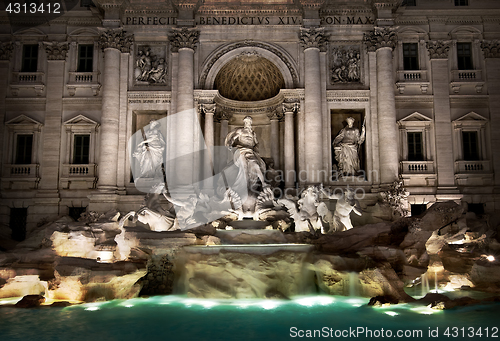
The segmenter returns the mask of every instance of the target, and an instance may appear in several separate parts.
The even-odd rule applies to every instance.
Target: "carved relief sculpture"
[[[136,81],[140,81],[145,82],[162,84],[166,83],[167,67],[166,63],[165,58],[160,58],[152,52],[150,47],[144,47],[139,49],[136,59]]]
[[[333,144],[335,154],[335,158],[338,164],[338,170],[341,175],[350,175],[352,176],[357,175],[360,169],[359,150],[360,145],[364,142],[366,133],[364,122],[360,134],[359,129],[353,126],[355,119],[351,117],[346,118],[347,126],[342,129],[334,139]]]
[[[333,48],[331,56],[331,84],[339,83],[356,82],[360,82],[360,51],[353,48],[348,49],[340,48]]]

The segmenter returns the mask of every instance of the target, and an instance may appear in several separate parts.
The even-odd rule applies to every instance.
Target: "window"
[[[77,71],[80,72],[92,72],[93,70],[93,55],[94,45],[79,45],[78,54],[78,64]]]
[[[90,137],[90,135],[74,135],[73,161],[73,164],[89,164]]]
[[[468,0],[455,0],[455,6],[468,6]]]
[[[27,212],[27,208],[10,208],[10,217],[9,226],[12,231],[11,238],[17,241],[21,241],[25,240],[26,236],[26,228]]]
[[[469,161],[473,161],[480,160],[479,154],[478,141],[478,135],[477,131],[462,131],[463,158],[464,160]]]
[[[418,59],[418,44],[416,43],[403,43],[403,54],[404,70],[419,70]]]
[[[423,147],[422,132],[408,132],[407,134],[408,152],[408,161],[422,161],[424,160],[423,153]]]
[[[404,6],[416,6],[416,0],[404,0],[402,4]]]
[[[24,45],[23,48],[22,69],[20,70],[23,72],[36,72],[37,70],[38,51],[38,47],[37,43],[32,45]]]
[[[458,69],[461,70],[473,70],[472,61],[471,43],[457,43],[457,51]]]
[[[426,211],[427,207],[427,205],[425,204],[411,204],[410,209],[411,207],[411,216],[417,216],[421,214]]]
[[[16,143],[15,164],[31,164],[32,162],[33,134],[23,134],[21,135],[17,135]]]

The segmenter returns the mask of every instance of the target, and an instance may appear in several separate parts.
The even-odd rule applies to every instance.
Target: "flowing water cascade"
[[[352,297],[356,297],[360,296],[360,291],[359,274],[356,272],[349,272],[348,280],[349,282],[349,296]]]
[[[421,277],[421,296],[423,297],[430,291],[429,282],[428,278],[427,273],[423,273]]]

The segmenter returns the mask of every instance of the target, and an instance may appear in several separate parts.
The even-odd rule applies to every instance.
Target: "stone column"
[[[283,103],[283,110],[285,118],[284,155],[284,166],[285,188],[294,188],[296,180],[295,165],[295,153],[294,120],[294,114],[298,109],[298,103]]]
[[[274,111],[268,114],[270,121],[271,128],[270,131],[271,153],[271,156],[274,162],[274,169],[280,169],[279,158],[280,147],[279,142],[279,121],[283,118],[283,113],[279,112],[278,110],[274,110]]]
[[[500,130],[500,40],[495,40],[493,41],[484,41],[480,44],[484,54],[486,67],[485,74],[488,87],[489,100],[490,120],[491,142],[491,153],[494,176],[494,193],[500,193],[500,134],[498,133]],[[500,210],[500,200],[497,200],[495,210]]]
[[[204,113],[205,117],[204,136],[205,144],[207,148],[207,152],[205,153],[204,166],[206,170],[204,174],[207,181],[205,181],[204,188],[213,188],[213,183],[209,180],[214,174],[214,116],[216,108],[216,103],[211,103],[209,104],[200,104],[200,111]]]
[[[429,52],[431,67],[432,82],[434,99],[433,104],[435,131],[435,140],[438,147],[436,150],[436,161],[437,177],[438,193],[448,192],[452,189],[455,189],[454,166],[453,141],[449,92],[449,86],[448,51],[450,47],[450,43],[441,41],[431,41],[427,43],[427,48]]]
[[[398,179],[399,160],[398,159],[398,144],[396,143],[398,136],[398,130],[396,122],[396,116],[392,52],[396,44],[396,33],[391,29],[387,29],[376,28],[364,36],[368,51],[376,51],[377,87],[378,132],[379,138],[380,181],[382,185],[388,185]]]
[[[182,188],[186,189],[192,185],[193,175],[195,140],[195,127],[198,123],[196,118],[197,116],[194,105],[194,55],[199,35],[199,30],[184,28],[180,29],[174,29],[170,40],[173,52],[178,52],[177,84],[176,113],[174,120],[174,125],[172,133],[175,137],[173,141],[175,145],[173,152],[174,156],[181,157],[175,161],[175,176],[169,172],[174,184],[170,180],[169,188]]]
[[[105,193],[114,194],[117,188],[118,143],[119,135],[118,131],[120,112],[120,74],[121,52],[129,52],[132,42],[132,35],[126,35],[124,31],[120,29],[110,29],[101,33],[99,43],[104,52],[102,99],[100,151],[98,169],[98,188],[100,192]]]
[[[10,71],[10,64],[9,62],[13,52],[14,46],[12,42],[7,42],[3,43],[0,43],[0,74],[5,76],[1,78],[0,85],[0,130],[3,136],[5,125],[4,126],[5,118],[5,101],[7,93],[8,87],[8,77],[6,76]],[[0,176],[5,175],[2,174],[3,166],[4,138],[2,137],[0,140]]]
[[[304,50],[304,72],[305,104],[305,159],[307,175],[307,184],[319,183],[323,180],[321,176],[323,172],[323,145],[322,126],[323,120],[322,111],[321,80],[320,57],[320,50],[326,43],[323,29],[312,28],[310,29],[301,29],[300,40]]]
[[[220,111],[222,112],[217,112],[216,117],[215,117],[218,122],[220,122],[220,131],[219,135],[220,139],[219,144],[221,146],[225,146],[225,139],[229,132],[229,121],[232,116],[232,114],[226,111]],[[221,158],[221,155],[216,155],[216,158],[218,161],[216,172],[222,170],[224,166],[225,167],[227,160]]]

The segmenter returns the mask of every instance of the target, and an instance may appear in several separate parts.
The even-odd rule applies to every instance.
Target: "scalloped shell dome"
[[[216,76],[214,84],[214,88],[218,90],[221,95],[229,99],[241,101],[259,101],[274,97],[278,94],[281,88],[284,88],[284,80],[282,75],[278,68],[271,62],[265,58],[260,56],[255,53],[245,53],[236,57],[223,66]]]

